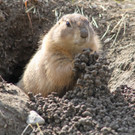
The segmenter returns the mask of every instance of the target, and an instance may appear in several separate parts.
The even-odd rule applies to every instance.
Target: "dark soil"
[[[98,54],[89,55],[90,50],[86,50],[81,54],[77,55],[75,59],[75,70],[79,70],[81,72],[81,76],[78,79],[75,87],[64,95],[62,98],[59,98],[56,93],[53,93],[46,98],[44,98],[39,94],[33,96],[32,92],[28,94],[30,98],[30,102],[28,102],[28,106],[33,110],[37,111],[45,120],[45,124],[41,128],[43,133],[49,135],[53,135],[57,134],[62,135],[72,134],[77,135],[99,135],[101,134],[106,135],[110,134],[111,135],[118,135],[129,134],[133,135],[135,132],[135,127],[134,129],[135,123],[134,111],[135,103],[135,89],[132,89],[125,85],[118,87],[115,92],[111,93],[108,88],[108,81],[110,77],[111,70],[108,67],[108,63],[105,58],[101,58],[97,59]],[[36,126],[34,131],[35,135],[39,132]]]
[[[9,83],[7,83],[1,79],[0,84],[0,135],[17,135],[21,134],[26,126],[26,117],[29,110],[28,108],[35,110],[45,119],[45,124],[41,126],[41,131],[46,135],[58,134],[65,135],[69,134],[74,135],[116,135],[135,135],[135,52],[135,17],[134,2],[132,1],[118,3],[115,1],[102,1],[98,0],[89,2],[84,0],[76,1],[50,0],[52,1],[38,0],[28,0],[28,6],[29,10],[34,5],[34,9],[30,10],[29,14],[32,22],[32,27],[31,25],[22,0],[0,0],[0,75]],[[94,56],[88,55],[84,52],[75,58],[76,62],[75,70],[81,74],[73,90],[66,92],[64,96],[62,97],[57,96],[57,93],[53,93],[46,98],[43,98],[40,94],[34,95],[29,92],[30,100],[28,98],[21,90],[11,83],[16,83],[21,75],[26,64],[37,49],[40,37],[45,34],[62,15],[75,12],[86,15],[92,23],[93,27],[100,37],[102,41],[102,51],[98,59],[96,53]],[[36,126],[26,134],[36,135],[41,133]]]
[[[81,88],[75,88],[74,91],[70,91],[65,94],[63,98],[60,98],[54,93],[50,95],[46,98],[42,98],[40,94],[33,97],[34,101],[33,100],[29,102],[29,104],[30,108],[35,110],[45,119],[45,123],[41,128],[42,132],[46,135],[57,135],[55,134],[66,135],[68,134],[73,135],[109,135],[107,134],[114,135],[120,135],[127,134],[134,135],[135,131],[134,127],[135,125],[134,108],[135,98],[134,94],[134,90],[126,86],[121,86],[118,90],[118,91],[112,94],[111,93],[105,94],[107,93],[103,93],[104,90],[94,92],[94,95],[89,94],[91,90],[92,89],[86,89],[85,87]],[[128,93],[126,93],[126,97],[128,97],[128,101],[125,97],[125,92],[123,97],[123,92],[126,88],[131,93],[133,101],[129,101],[130,97]],[[32,133],[36,133],[33,135],[35,135],[41,132],[35,127]]]

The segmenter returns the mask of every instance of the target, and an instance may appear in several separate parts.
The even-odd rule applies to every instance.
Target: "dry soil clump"
[[[57,134],[64,135],[70,134],[77,135],[88,135],[92,134],[103,135],[118,135],[129,134],[133,135],[135,133],[134,124],[135,126],[134,107],[134,90],[126,86],[121,86],[117,89],[115,93],[110,93],[107,87],[107,85],[110,75],[111,70],[108,67],[108,63],[105,58],[100,57],[96,54],[90,54],[90,50],[84,50],[83,53],[79,54],[75,57],[75,72],[79,73],[81,70],[80,76],[77,81],[76,85],[73,90],[68,91],[61,99],[56,93],[53,93],[46,98],[43,97],[39,94],[35,95],[35,96],[31,93],[29,93],[30,101],[28,105],[31,109],[37,111],[45,120],[45,124],[41,128],[42,132],[47,135]],[[31,132],[36,135],[39,132],[35,126],[35,130]]]

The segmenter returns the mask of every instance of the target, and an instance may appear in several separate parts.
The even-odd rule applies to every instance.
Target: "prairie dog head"
[[[65,49],[70,50],[74,52],[77,50],[77,52],[85,48],[90,48],[95,51],[97,50],[93,48],[94,44],[94,37],[96,36],[94,31],[87,18],[82,15],[74,13],[75,14],[68,14],[62,17],[52,28],[49,32],[48,35],[51,40],[51,43]]]

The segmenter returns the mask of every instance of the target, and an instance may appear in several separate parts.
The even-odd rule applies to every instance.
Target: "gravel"
[[[74,60],[75,67],[74,70],[78,77],[75,87],[64,94],[63,97],[58,97],[57,93],[53,92],[45,98],[40,94],[34,95],[30,91],[29,94],[30,101],[27,103],[29,108],[39,113],[45,120],[45,124],[40,126],[41,130],[40,132],[36,125],[30,135],[34,135],[38,134],[42,131],[43,134],[48,135],[108,135],[135,135],[135,89],[130,88],[126,85],[122,85],[115,90],[114,92],[110,92],[108,87],[108,82],[111,75],[111,71],[108,67],[109,63],[105,58],[101,56],[99,58],[98,53],[90,54],[91,50],[85,49],[82,53],[77,55]]]

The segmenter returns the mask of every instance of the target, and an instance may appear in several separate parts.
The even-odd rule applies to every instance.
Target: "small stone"
[[[30,112],[27,119],[27,124],[29,124],[36,125],[37,123],[40,124],[44,124],[45,122],[45,120],[36,112],[32,110],[31,112],[30,110]]]
[[[85,74],[84,77],[85,81],[86,80],[90,79],[90,75],[89,74]]]
[[[87,117],[85,116],[90,116],[92,114],[88,111],[86,111],[82,113],[82,116]]]

